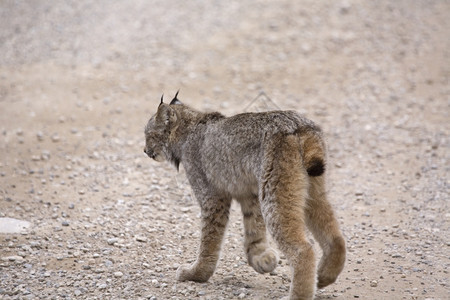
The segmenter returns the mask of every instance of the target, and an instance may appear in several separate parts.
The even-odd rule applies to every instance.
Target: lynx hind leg
[[[319,263],[318,272],[318,288],[322,288],[334,282],[343,269],[346,255],[345,241],[340,230],[331,205],[326,198],[324,175],[317,177],[310,177],[309,197],[306,208],[306,219],[308,227],[322,248],[323,255]]]
[[[201,234],[199,250],[197,260],[191,265],[183,265],[178,268],[177,273],[177,281],[187,281],[206,282],[213,274],[215,270],[219,256],[221,246],[229,215],[229,211],[231,203],[231,199],[208,199],[202,206]]]
[[[313,299],[316,287],[316,273],[315,256],[311,244],[307,241],[304,211],[308,190],[308,176],[302,162],[298,148],[298,141],[296,137],[289,135],[281,138],[274,138],[264,154],[264,163],[261,181],[260,199],[261,209],[266,225],[280,248],[287,258],[291,266],[292,271],[290,293],[290,299]]]
[[[241,204],[241,208],[243,215],[245,238],[244,245],[247,256],[248,263],[259,273],[265,273],[272,272],[277,265],[277,256],[275,251],[269,247],[266,237],[266,229],[257,197],[252,198],[239,201]]]

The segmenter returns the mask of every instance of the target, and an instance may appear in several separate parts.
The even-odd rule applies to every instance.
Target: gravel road
[[[208,283],[176,282],[174,273],[180,264],[194,261],[199,237],[199,210],[183,171],[148,159],[144,154],[144,126],[157,107],[162,92],[169,99],[180,88],[179,99],[200,110],[217,110],[227,115],[248,111],[295,109],[323,126],[329,147],[328,172],[328,192],[348,244],[347,265],[336,283],[318,292],[316,299],[450,299],[449,179],[450,161],[450,1],[441,0],[358,1],[354,0],[300,1],[205,1],[145,0],[127,1],[0,1],[0,221],[21,220],[26,228],[17,233],[0,233],[0,299],[279,299],[288,294],[290,271],[283,255],[275,272],[261,276],[247,265],[243,248],[243,230],[239,207],[234,204],[217,271]]]

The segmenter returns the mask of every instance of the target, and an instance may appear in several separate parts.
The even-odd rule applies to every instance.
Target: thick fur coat
[[[292,271],[290,299],[310,299],[314,297],[316,287],[322,288],[334,282],[344,267],[345,257],[345,244],[332,208],[326,197],[324,176],[326,163],[326,151],[321,129],[311,121],[292,111],[276,111],[260,113],[247,113],[226,117],[219,113],[201,113],[183,104],[175,97],[170,104],[161,103],[156,114],[149,120],[145,130],[146,145],[144,151],[149,157],[159,161],[169,160],[177,169],[181,162],[201,209],[201,238],[197,260],[191,265],[182,265],[177,272],[177,279],[181,281],[191,280],[201,282],[207,281],[214,272],[218,260],[222,240],[228,219],[231,200],[236,199],[242,208],[245,236],[244,246],[249,264],[259,273],[271,272],[277,265],[276,252],[267,245],[266,227],[289,261]],[[304,235],[308,227],[323,250],[323,255],[317,268],[314,251]]]

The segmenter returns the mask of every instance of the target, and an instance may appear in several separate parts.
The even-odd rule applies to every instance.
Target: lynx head
[[[170,105],[182,103],[177,99],[178,91],[170,104],[163,103],[163,96],[161,96],[161,102],[155,115],[151,117],[146,126],[144,131],[146,143],[144,151],[149,157],[159,162],[169,159],[172,160],[171,156],[168,149],[170,134],[177,125],[178,115]]]

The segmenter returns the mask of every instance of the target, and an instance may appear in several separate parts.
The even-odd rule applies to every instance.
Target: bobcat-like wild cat
[[[201,240],[196,261],[191,265],[180,266],[177,272],[177,280],[205,282],[213,275],[218,260],[221,244],[228,219],[231,200],[235,199],[241,204],[245,234],[244,246],[249,264],[259,273],[271,272],[278,265],[275,251],[269,247],[266,237],[266,227],[290,263],[292,275],[289,299],[313,299],[316,287],[322,288],[334,282],[344,266],[346,252],[345,243],[332,208],[326,197],[324,172],[325,168],[325,147],[321,129],[311,121],[292,111],[277,111],[258,113],[247,113],[226,117],[219,113],[201,113],[183,104],[177,98],[178,92],[170,104],[163,103],[162,97],[156,114],[149,120],[145,130],[146,145],[144,151],[149,157],[157,161],[170,161],[178,169],[181,162],[201,209]],[[313,248],[305,236],[307,227],[323,249],[323,255],[317,268]]]

